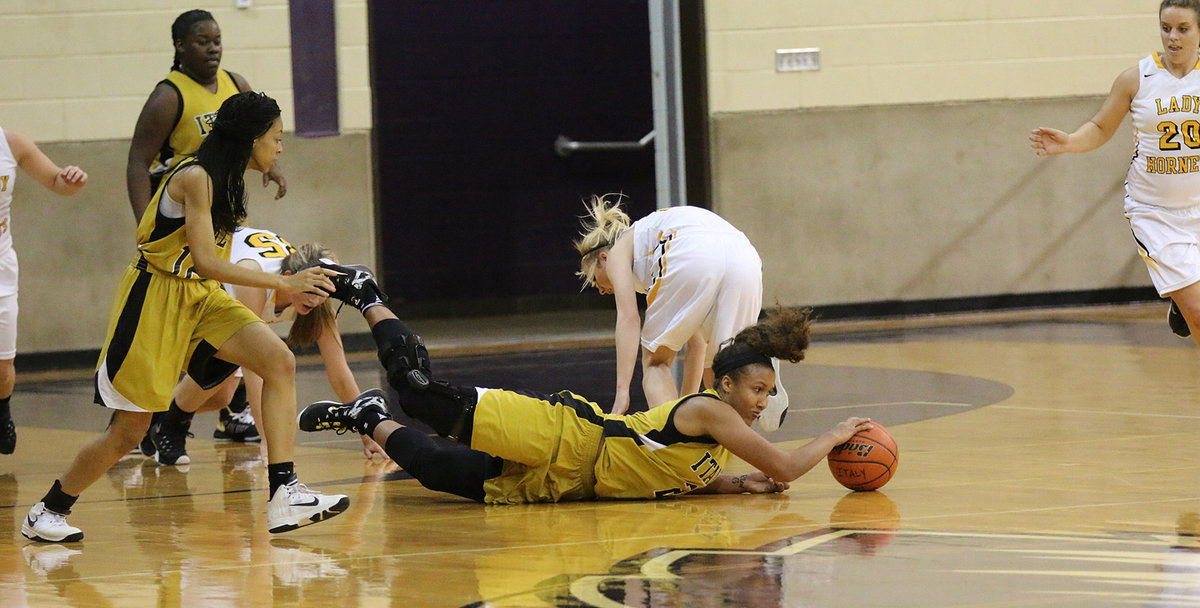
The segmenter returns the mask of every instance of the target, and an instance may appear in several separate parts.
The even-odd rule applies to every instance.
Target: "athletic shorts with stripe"
[[[551,394],[543,394],[480,388],[474,415],[471,448],[504,459],[502,474],[484,481],[485,503],[507,504],[593,499],[595,485],[594,468],[603,434],[604,415],[597,405],[567,391]]]
[[[1147,267],[1152,282],[1161,297],[1200,281],[1200,206],[1180,208],[1170,208],[1138,203],[1127,196],[1125,202],[1125,215],[1129,222],[1140,254]]]
[[[96,375],[96,403],[115,409],[143,412],[164,411],[168,409],[181,371],[185,371],[202,387],[209,388],[218,384],[235,370],[236,366],[216,358],[215,354],[227,340],[245,326],[262,321],[255,314],[222,289],[219,281],[183,279],[134,265],[126,269],[118,286],[109,320],[107,337],[98,364]]]

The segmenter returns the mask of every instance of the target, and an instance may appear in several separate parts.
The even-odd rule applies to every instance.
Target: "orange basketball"
[[[865,491],[878,489],[888,482],[898,466],[898,449],[895,440],[883,426],[873,421],[874,428],[856,433],[849,441],[835,447],[827,456],[827,461],[834,478],[845,487],[855,491]]]

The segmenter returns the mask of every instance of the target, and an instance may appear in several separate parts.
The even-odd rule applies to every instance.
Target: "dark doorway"
[[[413,316],[491,313],[610,306],[611,298],[579,293],[578,258],[571,246],[583,208],[580,201],[593,193],[624,192],[628,212],[634,219],[655,210],[653,146],[634,151],[578,152],[565,158],[556,154],[554,142],[561,134],[578,141],[637,141],[653,129],[648,8],[645,0],[473,0],[465,3],[436,0],[375,1],[369,3],[379,235],[382,275],[387,290],[404,299],[396,308]]]

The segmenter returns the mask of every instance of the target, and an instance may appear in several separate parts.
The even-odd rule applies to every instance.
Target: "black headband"
[[[596,246],[586,251],[581,254],[581,258],[585,258],[592,253],[610,246],[612,245],[609,243],[603,243]]]
[[[717,361],[715,360],[713,366],[714,378],[719,379],[735,370],[748,365],[757,363],[765,365],[769,367],[772,366],[771,358],[749,347],[746,347]]]

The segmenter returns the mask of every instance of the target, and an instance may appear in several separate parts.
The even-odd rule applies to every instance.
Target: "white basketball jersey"
[[[16,179],[17,162],[8,142],[6,134],[0,128],[0,296],[12,295],[17,292],[18,276],[18,267],[16,254],[12,244],[10,211]]]
[[[263,272],[277,274],[281,272],[283,260],[295,250],[288,242],[276,233],[269,230],[244,227],[239,227],[234,232],[231,241],[230,261],[235,264],[248,259],[257,262]],[[281,313],[277,315],[274,290],[268,290],[266,302],[262,311],[255,311],[266,323],[273,323],[294,320],[296,311],[290,306]],[[233,293],[233,286],[226,285],[226,290]]]
[[[746,238],[739,230],[715,213],[699,207],[681,206],[660,209],[634,222],[630,228],[633,232],[633,260],[632,267],[636,292],[645,293],[665,271],[663,256],[674,247],[678,251],[682,244],[674,241],[683,234],[719,234],[737,238],[741,240]],[[695,245],[700,245],[705,239],[698,239]]]
[[[1139,61],[1139,87],[1130,108],[1135,134],[1135,150],[1126,179],[1126,191],[1130,198],[1137,202],[1163,207],[1184,208],[1200,204],[1200,62],[1184,78],[1177,78],[1167,70],[1157,52]]]

